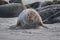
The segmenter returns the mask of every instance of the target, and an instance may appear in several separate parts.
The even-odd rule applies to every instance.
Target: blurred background
[[[25,3],[23,4],[30,4],[34,2],[38,2],[41,1],[39,2],[50,1],[54,1],[52,0],[21,0]]]

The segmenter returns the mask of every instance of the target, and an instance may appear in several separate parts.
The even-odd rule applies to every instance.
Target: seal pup
[[[28,8],[28,9],[22,4],[25,9],[21,12],[18,18],[17,23],[16,25],[10,27],[10,29],[36,29],[40,27],[41,26],[48,29],[48,27],[44,26],[42,20],[42,19],[38,12],[35,10],[31,8]]]
[[[21,12],[18,18],[17,23],[14,27],[12,26],[9,28],[16,29],[14,28],[26,29],[35,29],[40,27],[41,26],[48,29],[47,27],[43,25],[42,19],[40,15],[39,16],[38,12],[33,9],[29,8],[31,9],[26,9]]]

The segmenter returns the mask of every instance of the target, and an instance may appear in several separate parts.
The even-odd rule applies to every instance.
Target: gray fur
[[[0,7],[0,17],[16,17],[21,13],[24,8],[22,7],[20,3],[8,3],[10,4],[2,5]]]

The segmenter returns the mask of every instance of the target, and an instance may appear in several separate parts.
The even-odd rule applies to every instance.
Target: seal
[[[41,26],[48,29],[47,27],[43,25],[42,19],[38,12],[35,10],[31,8],[27,9],[26,9],[21,12],[18,18],[17,23],[14,27],[12,26],[9,28],[16,29],[14,28],[26,29],[35,29],[40,27]]]
[[[23,10],[24,9],[20,3],[8,3],[10,4],[1,5],[0,8],[0,17],[3,18],[7,18],[18,17],[18,16]]]
[[[0,5],[8,4],[9,3],[5,0],[0,0]]]
[[[36,9],[40,7],[41,2],[35,2],[30,4],[24,5],[28,8],[31,8]]]
[[[9,3],[21,3],[21,0],[9,0]]]
[[[41,16],[39,14],[35,9],[31,8],[26,8],[26,6],[21,2],[24,9],[19,15],[17,22],[17,24],[13,26],[10,27],[10,29],[36,29],[40,27],[41,26],[48,29],[48,27],[44,26],[42,20]]]

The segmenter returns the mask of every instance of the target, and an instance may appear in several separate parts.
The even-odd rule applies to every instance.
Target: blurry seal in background
[[[29,8],[34,8],[35,9],[40,7],[40,2],[33,2],[35,3],[27,4],[26,7]]]
[[[25,4],[26,7],[29,8],[34,8],[35,9],[39,7],[40,6],[40,2],[36,1],[38,2],[34,2],[29,4]],[[23,3],[21,1],[23,0],[9,0],[10,3]]]
[[[49,19],[44,22],[45,23],[50,24],[54,23],[59,22],[56,20],[60,20],[59,19],[56,18],[59,17],[60,15],[60,4],[54,4],[52,5],[51,5],[43,7],[37,9],[39,14],[41,15],[43,21],[48,18]],[[55,20],[54,21],[55,18],[57,19]],[[52,15],[53,15],[53,16],[52,17]],[[55,22],[55,21],[56,21],[56,22]]]
[[[21,3],[21,0],[9,0],[9,3]]]
[[[20,14],[23,9],[24,9],[20,3],[8,3],[10,4],[2,5],[0,7],[0,17],[7,18],[12,17],[16,17]]]
[[[36,29],[40,27],[41,26],[45,28],[47,28],[45,25],[44,27],[41,17],[38,12],[33,9],[29,8],[31,9],[26,9],[21,12],[18,18],[17,23],[16,25],[10,27],[10,29]]]
[[[9,4],[7,3],[10,3],[5,0],[0,0],[0,5]]]

